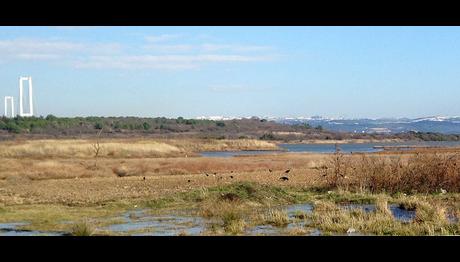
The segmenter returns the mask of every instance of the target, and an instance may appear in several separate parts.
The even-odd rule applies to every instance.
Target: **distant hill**
[[[409,122],[400,123],[380,120],[346,120],[306,119],[283,119],[269,120],[256,117],[248,118],[220,120],[172,118],[159,117],[153,118],[125,117],[85,117],[63,118],[50,115],[44,117],[32,117],[0,118],[0,139],[10,139],[19,137],[42,138],[81,137],[92,137],[102,129],[102,137],[144,137],[167,138],[184,138],[243,139],[253,139],[291,141],[316,140],[372,139],[394,139],[443,140],[460,140],[460,135],[444,134],[433,132],[413,132],[410,128],[399,129],[398,125],[409,124]],[[421,125],[435,122],[432,120],[410,121],[414,125]],[[394,132],[394,130],[401,130],[401,132]]]

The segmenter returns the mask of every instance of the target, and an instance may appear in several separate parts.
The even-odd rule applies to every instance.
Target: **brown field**
[[[448,181],[433,181],[445,184],[445,189],[460,188],[458,172],[454,165],[459,161],[456,153],[448,152],[435,156],[431,150],[421,156],[414,157],[414,153],[387,152],[376,154],[364,154],[342,155],[337,159],[325,154],[302,153],[296,154],[286,153],[228,158],[191,157],[186,155],[194,155],[197,151],[205,150],[270,149],[276,148],[274,144],[262,141],[242,140],[220,140],[200,142],[189,140],[141,141],[101,141],[102,152],[96,162],[91,146],[92,141],[84,140],[41,140],[15,143],[3,142],[0,149],[0,203],[5,205],[20,203],[54,203],[74,205],[94,204],[125,199],[158,197],[166,193],[188,190],[199,187],[205,187],[239,181],[251,181],[267,184],[309,187],[343,187],[363,190],[364,185],[377,176],[383,172],[388,173],[388,179],[393,181],[408,172],[407,162],[418,164],[416,168],[435,173],[439,170],[451,176]],[[287,169],[291,169],[288,182],[284,182],[279,179]],[[382,180],[377,182],[382,187],[390,181]],[[420,170],[413,177],[420,173],[428,179],[428,175]],[[433,185],[418,185],[419,187],[437,186]],[[447,168],[451,167],[448,172],[440,167]],[[447,160],[450,166],[444,165]],[[366,188],[371,191],[377,188]]]
[[[261,149],[265,150],[276,149],[276,145],[268,142],[253,140],[100,140],[101,152],[96,159],[92,147],[96,140],[35,140],[29,141],[0,143],[0,222],[3,221],[1,213],[2,208],[13,210],[40,205],[50,205],[55,209],[72,207],[89,208],[99,208],[111,203],[157,199],[176,193],[222,185],[228,185],[242,181],[249,181],[264,185],[291,188],[334,190],[362,193],[435,193],[442,189],[452,193],[458,193],[460,186],[460,158],[457,150],[423,150],[415,152],[385,152],[377,154],[360,154],[344,155],[338,154],[284,153],[226,158],[209,158],[196,156],[198,151],[242,150]],[[242,225],[237,221],[229,227],[235,230]],[[288,181],[279,180],[281,176],[289,177]],[[286,169],[290,169],[290,173],[284,174]]]

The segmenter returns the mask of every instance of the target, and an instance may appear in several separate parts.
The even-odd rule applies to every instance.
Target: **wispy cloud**
[[[164,44],[160,45],[154,44],[152,45],[145,45],[144,48],[149,51],[156,52],[185,52],[192,51],[196,48],[192,45],[185,44],[169,45]]]
[[[276,58],[272,53],[273,48],[267,46],[231,44],[224,45],[220,44],[201,43],[189,44],[180,34],[162,34],[145,37],[146,41],[133,46],[125,46],[120,43],[86,42],[71,41],[59,38],[38,39],[22,38],[0,40],[0,58],[4,61],[55,61],[78,68],[113,69],[191,69],[201,67],[209,64],[230,63],[242,63],[270,61]],[[182,42],[172,44],[168,41],[180,38]]]
[[[245,52],[253,52],[268,51],[272,51],[274,48],[270,46],[254,45],[248,45],[228,44],[225,45],[221,44],[204,44],[200,46],[203,51],[220,51],[224,50],[224,51]]]
[[[262,56],[225,55],[141,55],[137,56],[93,56],[86,60],[79,62],[75,65],[79,68],[108,68],[131,69],[140,69],[144,68],[161,69],[177,69],[196,68],[204,64],[209,63],[236,62],[251,62],[268,60],[272,59],[270,57]]]
[[[267,88],[263,87],[257,87],[245,85],[212,85],[208,87],[210,91],[220,93],[236,93],[251,92],[255,92],[267,90]]]
[[[71,59],[73,55],[102,54],[116,54],[121,52],[122,48],[120,44],[116,43],[99,43],[95,44],[83,43],[79,43],[59,40],[41,39],[36,39],[18,38],[20,39],[6,40],[0,40],[0,56],[7,60],[15,59],[24,60],[55,60],[55,59],[67,57],[67,59]]]
[[[56,60],[60,58],[61,58],[61,56],[56,54],[43,54],[25,53],[21,53],[16,55],[17,58],[25,60]]]
[[[147,41],[152,43],[163,42],[179,38],[182,36],[179,34],[161,34],[159,35],[154,35],[145,37],[145,38]]]
[[[166,44],[148,44],[144,46],[145,49],[150,51],[157,52],[187,52],[192,51],[204,53],[229,52],[236,53],[259,52],[263,52],[274,51],[274,48],[270,46],[256,45],[227,44],[226,45],[220,44],[198,44],[194,45],[188,44]]]

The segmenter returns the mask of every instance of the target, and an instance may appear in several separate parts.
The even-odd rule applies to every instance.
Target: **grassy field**
[[[248,140],[123,140],[99,140],[101,150],[96,158],[94,152],[95,140],[45,140],[2,142],[0,148],[0,223],[24,221],[32,222],[24,228],[72,232],[76,235],[90,235],[89,225],[100,226],[117,222],[117,216],[126,211],[138,208],[146,208],[153,211],[176,210],[193,207],[201,217],[216,218],[216,226],[206,231],[206,235],[243,234],[245,228],[258,224],[281,226],[293,221],[281,210],[272,208],[273,206],[308,202],[315,206],[314,214],[298,216],[309,221],[309,226],[291,229],[288,234],[302,234],[313,228],[320,229],[326,234],[343,233],[352,228],[368,234],[413,235],[460,234],[458,222],[450,225],[445,219],[445,213],[460,217],[460,159],[458,153],[453,151],[426,151],[407,153],[387,152],[383,154],[288,154],[284,153],[226,158],[214,158],[196,157],[198,151],[229,150],[277,149],[276,145],[265,141]],[[417,211],[417,219],[412,223],[406,224],[389,217],[386,203],[394,203]],[[352,212],[338,208],[339,203],[375,203],[378,211],[374,213]],[[112,232],[97,232],[97,234],[115,234]],[[279,180],[283,176],[289,177],[288,181]],[[264,212],[252,212],[261,208]]]

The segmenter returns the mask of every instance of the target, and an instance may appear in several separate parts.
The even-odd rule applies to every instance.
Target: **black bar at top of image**
[[[149,2],[141,3],[122,1],[113,1],[109,3],[100,2],[76,1],[72,2],[64,1],[51,4],[46,4],[41,1],[26,4],[22,2],[5,4],[0,10],[0,25],[7,25],[96,25],[100,26],[123,25],[194,25],[198,26],[209,25],[217,26],[238,25],[268,26],[275,25],[395,25],[403,26],[418,25],[460,25],[460,17],[455,7],[443,6],[439,7],[435,6],[412,5],[399,3],[361,4],[312,2],[276,2],[266,1],[261,3],[218,2],[205,3],[187,2]]]

